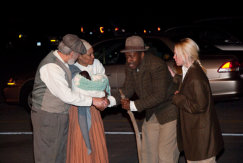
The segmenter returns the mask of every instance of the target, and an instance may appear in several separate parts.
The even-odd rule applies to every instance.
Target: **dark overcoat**
[[[134,93],[139,97],[134,102],[136,107],[140,112],[145,110],[146,114],[146,120],[149,120],[152,115],[155,114],[160,124],[163,124],[177,119],[177,111],[176,106],[172,103],[172,99],[174,92],[176,88],[173,82],[173,79],[169,71],[166,63],[160,58],[148,53],[146,53],[141,63],[135,71],[127,67],[126,72],[125,82],[122,90],[126,96],[128,98],[132,97]]]
[[[179,92],[181,92],[173,97],[173,103],[178,107],[179,111],[179,115],[178,126],[179,124],[178,137],[179,137],[178,144],[180,150],[184,150],[185,154],[187,160],[193,161],[206,159],[217,155],[222,149],[224,145],[221,131],[219,123],[214,106],[210,85],[207,77],[200,66],[196,60],[190,67],[187,72],[182,83],[181,82]]]

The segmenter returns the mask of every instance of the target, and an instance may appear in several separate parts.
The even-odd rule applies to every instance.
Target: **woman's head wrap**
[[[87,51],[93,46],[89,45],[91,44],[86,41],[87,40],[82,39],[81,40],[83,43]]]

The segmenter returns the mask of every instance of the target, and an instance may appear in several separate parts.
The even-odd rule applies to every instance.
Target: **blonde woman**
[[[173,98],[173,102],[177,107],[179,111],[178,129],[179,141],[178,143],[179,149],[184,151],[186,159],[188,163],[216,163],[216,155],[222,150],[224,145],[220,127],[214,106],[211,89],[209,83],[208,79],[206,75],[206,70],[202,66],[199,60],[199,47],[193,40],[189,38],[185,38],[176,43],[174,49],[174,58],[176,62],[177,66],[182,66],[182,77],[179,89],[175,94]]]

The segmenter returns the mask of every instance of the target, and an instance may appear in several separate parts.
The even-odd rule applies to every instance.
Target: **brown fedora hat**
[[[121,53],[130,52],[140,51],[144,51],[148,50],[149,47],[145,47],[143,39],[139,36],[131,36],[127,38],[125,44],[125,49],[124,49],[120,51]]]

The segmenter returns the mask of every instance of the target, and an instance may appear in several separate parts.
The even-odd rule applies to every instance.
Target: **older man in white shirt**
[[[36,73],[34,86],[32,94],[32,101],[33,103],[31,115],[33,127],[34,143],[34,157],[36,163],[52,163],[56,162],[61,163],[66,161],[66,150],[68,127],[68,112],[70,105],[85,106],[89,106],[93,105],[101,109],[108,107],[109,101],[105,98],[94,98],[72,91],[71,73],[68,64],[74,64],[80,54],[86,53],[86,49],[78,36],[72,34],[68,34],[63,37],[63,39],[58,46],[58,50],[50,52],[41,62]]]

